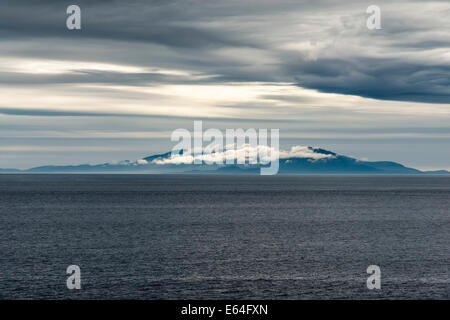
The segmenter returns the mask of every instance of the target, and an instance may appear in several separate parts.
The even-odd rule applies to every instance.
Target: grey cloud
[[[305,63],[301,61],[292,64],[286,71],[294,76],[298,85],[302,87],[317,89],[322,92],[350,94],[371,98],[387,100],[413,101],[439,103],[450,103],[450,65],[438,64],[426,66],[414,63],[392,59],[374,59],[360,58],[352,61],[337,59],[326,59]]]
[[[195,14],[201,14],[201,11],[189,9],[193,6],[200,8],[201,4],[189,1],[133,1],[124,3],[123,1],[76,1],[82,9],[82,29],[75,31],[67,31],[65,10],[70,3],[58,1],[32,2],[7,2],[0,6],[0,33],[4,39],[51,37],[79,39],[92,38],[131,42],[135,41],[158,44],[176,48],[195,48],[232,46],[236,47],[249,45],[248,41],[244,41],[226,32],[197,27],[191,23],[198,18]],[[9,19],[13,15],[15,19]]]
[[[209,79],[194,79],[188,76],[174,76],[155,73],[133,73],[87,70],[79,70],[73,69],[70,73],[58,74],[54,75],[50,74],[32,74],[9,72],[0,73],[0,83],[4,86],[40,86],[52,84],[75,84],[79,83],[88,84],[104,84],[129,86],[146,85],[170,83],[171,84],[197,84],[212,81]],[[138,93],[133,92],[134,97],[139,97]],[[131,95],[126,98],[133,98]],[[109,91],[110,95],[114,91]],[[102,90],[107,90],[103,88]]]
[[[294,122],[299,123],[299,120],[280,119],[269,119],[250,117],[233,118],[233,119],[221,117],[214,117],[182,116],[173,115],[169,116],[163,115],[152,115],[133,113],[97,112],[89,112],[67,111],[68,110],[59,111],[48,109],[35,109],[23,108],[21,109],[0,107],[0,114],[16,116],[33,117],[70,117],[87,118],[91,117],[98,118],[102,117],[122,119],[128,118],[139,119],[172,120],[176,119],[185,120],[185,123],[192,123],[193,120],[208,121],[220,121],[217,123],[237,123],[241,122],[254,123],[277,123]],[[152,128],[155,123],[151,123]],[[23,127],[24,128],[28,128],[28,125]],[[16,125],[12,128],[18,128]]]
[[[342,2],[324,1],[265,0],[227,1],[77,1],[83,11],[83,30],[72,32],[65,29],[65,9],[70,2],[48,1],[4,1],[0,6],[0,34],[9,45],[2,45],[2,53],[20,56],[112,62],[145,66],[156,65],[184,70],[192,70],[215,76],[201,81],[214,83],[251,81],[268,82],[293,82],[300,86],[325,92],[349,94],[378,99],[440,103],[450,103],[450,66],[448,61],[427,60],[427,50],[450,50],[450,27],[445,11],[438,11],[446,1],[436,1],[426,7],[428,16],[416,11],[422,7],[419,1],[402,1],[394,4],[390,1],[379,1],[382,8],[383,30],[370,33],[365,29],[366,3],[355,1]],[[7,74],[0,75],[1,84],[74,83],[105,83],[129,85],[160,83],[194,83],[198,80],[149,74],[119,74],[87,71],[83,74],[39,77]],[[317,46],[317,55],[312,60],[303,49],[294,50],[282,47],[309,38],[313,45],[329,41],[323,48]],[[274,62],[261,62],[259,55],[250,60],[252,52],[273,57]],[[383,52],[385,56],[372,54],[371,48]],[[38,44],[42,41],[56,44],[50,47]],[[347,48],[344,55],[336,47]]]

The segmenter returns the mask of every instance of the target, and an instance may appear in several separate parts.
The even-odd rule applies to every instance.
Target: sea
[[[0,299],[312,299],[450,299],[450,176],[308,175],[249,176],[239,175],[60,175],[0,175]],[[69,289],[67,268],[74,265],[79,267],[80,289]],[[378,266],[380,288],[368,288],[368,266]]]

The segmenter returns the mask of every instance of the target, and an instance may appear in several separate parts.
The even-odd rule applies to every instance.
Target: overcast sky
[[[138,158],[171,149],[170,133],[179,127],[192,130],[193,120],[204,120],[204,128],[280,128],[281,147],[296,145],[319,146],[339,153],[370,160],[391,160],[422,169],[450,169],[450,1],[411,1],[194,0],[122,1],[15,1],[1,0],[0,9],[0,167],[26,168],[39,165],[93,163]],[[66,9],[71,3],[81,6],[82,30],[66,30]],[[366,8],[372,4],[380,6],[382,30],[368,30]]]

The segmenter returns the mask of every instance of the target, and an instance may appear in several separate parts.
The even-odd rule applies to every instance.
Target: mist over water
[[[450,176],[259,176],[171,175],[0,175],[0,298],[5,299],[82,299],[252,299],[403,298],[450,298]],[[66,267],[73,264],[81,267],[81,290],[68,290],[66,286]],[[367,290],[367,267],[374,264],[381,267],[381,290]]]

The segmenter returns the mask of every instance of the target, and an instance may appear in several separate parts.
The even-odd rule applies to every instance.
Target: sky
[[[194,120],[203,120],[203,128],[263,128],[280,130],[280,146],[285,149],[295,145],[315,146],[364,160],[390,160],[421,169],[450,169],[450,1],[359,1],[247,0],[63,1],[59,0],[21,1],[1,0],[0,8],[0,168],[27,168],[40,165],[94,163],[139,159],[155,153],[170,151],[175,143],[170,141],[171,132],[179,127],[192,130]],[[81,30],[67,30],[67,7],[73,3],[81,7]],[[366,25],[368,5],[378,5],[381,10],[381,29],[369,30]]]

